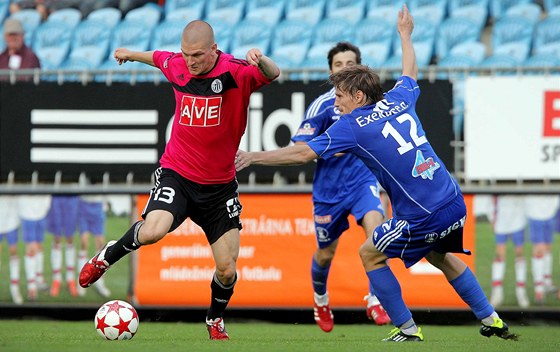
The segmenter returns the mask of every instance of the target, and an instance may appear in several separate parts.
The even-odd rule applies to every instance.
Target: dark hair
[[[329,78],[330,83],[337,89],[339,89],[344,92],[354,95],[358,90],[363,92],[371,100],[373,104],[383,99],[383,92],[381,82],[379,76],[369,67],[361,65],[357,65],[355,66],[350,66],[343,69],[334,74],[331,74]]]
[[[329,50],[328,55],[328,60],[329,68],[332,69],[333,59],[336,54],[347,51],[351,51],[355,53],[356,57],[356,62],[357,64],[361,64],[361,53],[358,47],[354,45],[349,42],[343,41],[344,42],[339,42],[333,47]]]

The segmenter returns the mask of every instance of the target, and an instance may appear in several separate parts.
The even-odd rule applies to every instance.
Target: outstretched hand
[[[249,50],[246,55],[246,59],[248,63],[254,66],[258,66],[260,62],[260,59],[263,55],[261,51],[257,48],[253,48]]]
[[[413,17],[410,13],[406,4],[404,4],[403,9],[399,11],[398,15],[397,28],[401,36],[406,35],[411,35],[412,32],[414,27]]]
[[[251,153],[243,151],[244,150],[238,150],[236,154],[235,161],[235,163],[236,171],[240,171],[245,168],[251,165],[252,161]]]
[[[125,48],[117,48],[114,53],[114,57],[119,65],[121,65],[124,63],[129,61],[129,58],[130,50],[129,50]]]

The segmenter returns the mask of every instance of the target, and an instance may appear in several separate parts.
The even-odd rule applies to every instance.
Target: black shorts
[[[242,229],[240,218],[242,207],[239,200],[238,184],[236,179],[226,184],[216,184],[208,185],[195,183],[183,177],[171,169],[159,168],[155,172],[156,177],[155,186],[150,192],[150,197],[142,213],[143,219],[152,210],[165,210],[173,214],[174,220],[169,232],[173,231],[189,217],[203,229],[210,244],[214,243],[225,233],[233,228]]]

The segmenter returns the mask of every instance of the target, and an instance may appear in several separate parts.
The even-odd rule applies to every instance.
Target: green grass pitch
[[[486,352],[527,351],[557,351],[560,341],[557,327],[526,326],[512,327],[512,331],[521,334],[519,341],[502,340],[495,337],[487,338],[478,334],[478,325],[458,326],[444,326],[426,325],[422,326],[425,339],[423,343],[391,343],[379,341],[390,331],[389,327],[380,327],[367,324],[345,325],[337,325],[331,333],[325,333],[313,324],[296,325],[249,322],[226,322],[231,339],[227,341],[209,341],[204,323],[141,322],[136,336],[130,341],[105,341],[95,331],[93,321],[74,322],[29,320],[0,320],[0,351],[56,351],[60,352],[99,351],[167,351],[216,351],[247,352],[280,351],[284,352],[299,351],[341,352],[348,351],[397,351],[401,352],[414,351],[482,351]]]

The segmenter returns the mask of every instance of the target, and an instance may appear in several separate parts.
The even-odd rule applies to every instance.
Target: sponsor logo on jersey
[[[331,223],[332,219],[332,216],[330,215],[315,215],[314,218],[315,222],[319,224],[324,224]]]
[[[438,162],[434,161],[432,157],[425,159],[421,150],[417,150],[415,164],[412,170],[412,176],[416,178],[420,176],[423,179],[427,179],[432,180],[435,171],[441,167]]]
[[[298,136],[307,135],[305,136],[313,135],[315,134],[316,128],[312,127],[311,126],[309,123],[305,123],[301,128],[299,128],[296,134],[296,136]]]
[[[439,235],[442,239],[447,236],[447,235],[453,231],[458,229],[464,227],[465,222],[466,220],[466,216],[463,217],[450,226],[444,231]]]
[[[385,99],[382,100],[377,102],[373,109],[371,114],[364,116],[359,116],[355,119],[357,123],[360,127],[364,127],[371,123],[381,119],[386,118],[405,111],[410,105],[403,101],[398,104],[394,102],[389,102]]]
[[[328,231],[325,228],[321,227],[316,227],[316,233],[318,242],[327,242],[330,240]]]
[[[184,95],[181,101],[181,115],[179,121],[181,125],[204,127],[215,126],[220,125],[221,114],[222,96],[212,97],[205,97]]]

